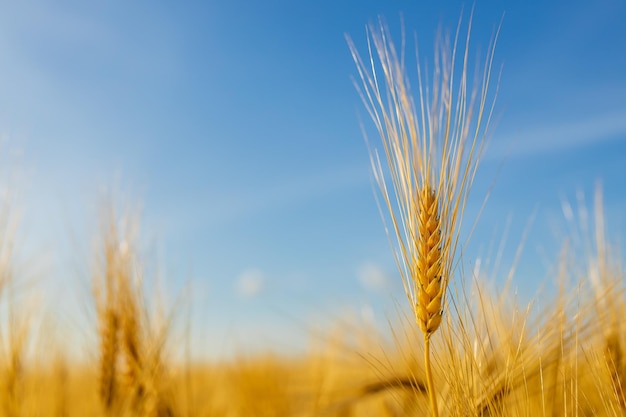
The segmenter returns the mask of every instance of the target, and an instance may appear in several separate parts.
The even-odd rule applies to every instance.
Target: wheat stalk
[[[118,353],[118,346],[117,335],[119,326],[116,312],[112,309],[108,309],[101,313],[100,344],[100,383],[100,397],[103,405],[107,412],[111,412],[115,401],[117,392],[116,381],[117,372],[116,368]]]
[[[108,414],[112,414],[118,393],[117,380],[117,365],[119,353],[119,341],[120,319],[119,315],[117,291],[119,284],[118,275],[119,269],[117,253],[117,233],[114,223],[110,222],[104,225],[102,234],[103,246],[102,273],[97,273],[94,278],[94,294],[99,322],[100,355],[99,360],[99,377],[100,399],[105,410]],[[106,221],[111,220],[107,216]]]
[[[469,27],[458,81],[456,80],[457,64],[455,59],[459,43],[460,23],[451,46],[449,39],[438,42],[431,89],[423,84],[421,67],[418,63],[419,106],[415,106],[405,68],[404,56],[399,57],[382,18],[377,26],[370,25],[368,29],[369,62],[363,61],[352,41],[348,41],[362,83],[355,83],[382,140],[388,171],[386,176],[377,150],[370,153],[374,174],[390,216],[397,243],[395,255],[403,280],[405,291],[416,316],[416,320],[424,335],[426,377],[433,416],[439,415],[430,362],[430,338],[440,325],[446,302],[446,290],[452,275],[462,219],[469,191],[475,175],[495,102],[488,94],[496,38],[491,44],[478,89],[468,91]],[[391,188],[386,177],[391,177]]]
[[[101,269],[95,276],[95,299],[100,326],[99,330],[100,342],[100,399],[107,415],[118,415],[122,412],[144,417],[174,416],[174,411],[163,394],[163,347],[167,338],[167,327],[163,326],[159,334],[153,336],[148,326],[150,322],[144,303],[141,269],[137,257],[135,242],[138,230],[137,219],[129,214],[119,220],[113,207],[110,203],[105,206],[101,239],[102,250]]]

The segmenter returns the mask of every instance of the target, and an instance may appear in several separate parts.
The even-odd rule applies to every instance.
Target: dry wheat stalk
[[[446,290],[453,271],[462,215],[475,174],[495,102],[488,94],[495,43],[491,43],[479,86],[468,92],[469,28],[459,75],[455,59],[459,43],[460,23],[453,41],[447,40],[438,42],[432,81],[432,90],[423,84],[421,68],[418,63],[418,107],[414,102],[406,72],[403,55],[399,57],[385,24],[381,19],[378,26],[371,25],[368,29],[369,62],[363,61],[352,41],[347,39],[362,82],[356,86],[382,140],[389,172],[385,174],[379,155],[376,151],[371,152],[374,174],[390,216],[397,241],[396,259],[403,279],[405,290],[415,314],[417,322],[424,333],[425,349],[425,367],[432,412],[437,417],[438,411],[430,363],[430,338],[440,325],[446,301]],[[391,188],[387,185],[391,176]]]
[[[163,377],[162,366],[163,345],[167,336],[166,328],[162,329],[162,334],[152,335],[148,328],[149,321],[142,296],[141,273],[136,261],[136,250],[134,244],[136,220],[125,216],[120,222],[111,206],[107,206],[108,210],[103,213],[102,246],[103,255],[101,268],[102,272],[95,275],[95,295],[97,311],[100,324],[99,330],[100,342],[100,399],[107,415],[120,415],[120,413],[144,417],[173,416],[172,409],[162,394]]]
[[[124,398],[128,396],[126,391],[129,384],[121,385],[119,364],[126,365],[126,379],[136,380],[139,344],[138,340],[139,326],[137,322],[135,300],[131,288],[132,267],[128,244],[124,239],[129,237],[126,230],[119,231],[115,212],[111,206],[103,214],[102,243],[103,256],[101,268],[102,273],[95,276],[95,291],[96,305],[100,323],[99,331],[100,341],[100,398],[106,412],[110,415],[117,414]]]
[[[113,408],[117,392],[116,382],[117,372],[116,368],[118,353],[118,342],[117,337],[119,325],[115,310],[109,308],[101,313],[100,344],[100,373],[99,377],[100,393],[100,397],[105,409],[109,413]]]

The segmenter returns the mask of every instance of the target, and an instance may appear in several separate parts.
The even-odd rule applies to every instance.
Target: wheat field
[[[82,333],[93,336],[92,351],[77,360],[51,325],[29,312],[16,293],[29,292],[13,269],[13,242],[19,229],[9,215],[0,215],[0,288],[3,305],[0,366],[0,415],[9,417],[118,416],[154,417],[271,416],[617,416],[626,415],[626,358],[626,299],[623,268],[618,250],[606,232],[601,190],[596,191],[593,216],[581,215],[574,227],[582,233],[563,238],[561,254],[546,275],[557,290],[538,301],[517,299],[513,271],[502,277],[463,267],[463,241],[460,236],[465,206],[489,131],[498,83],[493,66],[497,33],[481,68],[470,77],[473,53],[468,49],[470,30],[443,37],[437,49],[433,74],[418,66],[418,82],[412,90],[407,79],[410,75],[382,22],[369,28],[367,55],[349,41],[359,76],[355,82],[383,146],[372,145],[372,164],[382,208],[406,294],[405,314],[390,322],[391,339],[369,328],[337,325],[323,343],[312,344],[306,353],[291,356],[268,353],[236,356],[219,361],[180,360],[186,335],[172,318],[177,306],[154,305],[152,293],[146,290],[151,279],[139,261],[140,221],[131,213],[117,211],[112,203],[102,204],[96,255],[83,302],[92,306],[95,313]],[[506,282],[499,289],[493,282]]]

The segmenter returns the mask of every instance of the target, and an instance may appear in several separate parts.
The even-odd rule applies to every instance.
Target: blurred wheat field
[[[310,353],[294,357],[271,355],[243,356],[217,363],[168,362],[166,334],[149,330],[143,318],[138,319],[136,363],[130,363],[125,330],[117,331],[118,354],[111,383],[103,381],[102,362],[106,352],[94,352],[92,363],[76,363],[61,353],[53,357],[42,355],[36,361],[22,356],[27,329],[3,337],[2,416],[309,416],[420,416],[430,414],[423,360],[423,340],[419,330],[408,320],[394,324],[395,339],[391,341],[376,336],[369,330],[343,329],[324,346],[312,347]],[[495,293],[489,290],[485,277],[475,276],[470,284],[451,290],[451,311],[438,334],[433,337],[433,373],[438,389],[440,416],[559,416],[564,415],[619,416],[625,413],[623,383],[626,371],[623,357],[625,296],[623,286],[623,271],[603,242],[598,242],[599,252],[583,263],[565,248],[554,279],[562,284],[561,290],[550,303],[541,306],[518,304],[510,292]],[[113,394],[103,395],[103,386],[109,388]],[[45,343],[35,348],[46,350]]]
[[[14,297],[15,291],[28,291],[28,287],[20,287],[12,266],[15,227],[9,216],[0,216],[0,289],[7,318],[2,320],[0,378],[0,415],[9,417],[84,416],[174,417],[217,416],[444,416],[626,416],[626,358],[626,295],[624,291],[624,271],[618,251],[606,233],[601,192],[596,190],[593,224],[583,224],[589,216],[581,216],[581,237],[564,236],[561,254],[546,274],[557,291],[537,302],[516,299],[513,269],[506,277],[491,276],[477,268],[471,271],[458,266],[455,256],[462,255],[457,232],[484,138],[480,118],[488,125],[493,107],[486,87],[491,81],[492,45],[478,91],[469,91],[467,45],[460,63],[464,71],[457,91],[453,79],[458,34],[436,60],[444,68],[433,77],[433,85],[422,89],[420,77],[419,96],[414,98],[404,80],[405,68],[383,31],[370,34],[374,47],[364,61],[352,47],[363,82],[362,96],[381,136],[396,135],[384,143],[387,167],[373,153],[374,169],[399,242],[400,274],[406,285],[410,312],[391,323],[392,340],[367,327],[338,327],[323,343],[312,344],[306,353],[291,356],[265,353],[209,362],[177,359],[182,344],[167,306],[155,306],[146,284],[151,280],[139,258],[139,220],[131,214],[116,211],[113,204],[103,204],[96,254],[90,284],[94,319],[84,332],[97,339],[86,359],[75,360],[72,347],[51,341],[64,339],[37,321]],[[382,73],[366,73],[377,57],[382,63]],[[393,181],[388,190],[384,175],[389,169]],[[506,282],[499,290],[493,282]]]
[[[288,356],[266,354],[239,356],[219,362],[194,363],[172,359],[171,353],[177,349],[168,320],[151,313],[142,290],[145,278],[134,257],[136,232],[127,218],[119,218],[110,210],[104,215],[98,269],[94,273],[94,302],[98,316],[90,330],[99,342],[86,361],[73,359],[61,343],[52,348],[45,338],[54,339],[30,317],[28,321],[20,320],[20,304],[10,304],[11,318],[2,336],[1,416],[367,416],[371,415],[414,416],[430,414],[423,357],[424,345],[421,330],[409,318],[391,323],[394,337],[391,341],[368,328],[340,327],[323,343],[314,343],[307,354]],[[623,387],[626,370],[624,360],[626,298],[623,285],[624,269],[604,234],[601,195],[597,193],[594,232],[585,243],[595,251],[582,253],[572,239],[564,242],[560,259],[556,259],[551,278],[560,290],[547,303],[521,303],[509,286],[497,292],[488,284],[494,280],[478,270],[451,285],[447,313],[439,331],[433,337],[433,376],[436,386],[440,415],[453,416],[555,415],[622,416],[626,408]],[[7,303],[15,279],[10,272],[10,256],[5,256],[2,269],[4,299]]]

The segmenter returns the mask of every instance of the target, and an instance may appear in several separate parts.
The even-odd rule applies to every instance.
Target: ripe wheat
[[[491,45],[479,88],[468,92],[469,28],[459,75],[455,58],[457,54],[459,29],[450,47],[450,41],[440,42],[437,46],[434,71],[432,75],[432,89],[423,83],[421,69],[418,63],[419,106],[415,105],[405,67],[404,55],[399,58],[386,25],[381,21],[378,27],[370,26],[368,33],[369,61],[366,66],[352,42],[348,40],[362,83],[356,86],[382,140],[392,188],[387,185],[386,175],[377,151],[371,153],[374,173],[387,207],[398,243],[396,257],[408,297],[415,314],[416,320],[424,335],[426,377],[433,416],[439,414],[430,363],[430,337],[440,326],[446,303],[446,291],[453,272],[460,227],[469,191],[474,178],[495,101],[488,93],[494,49]]]

